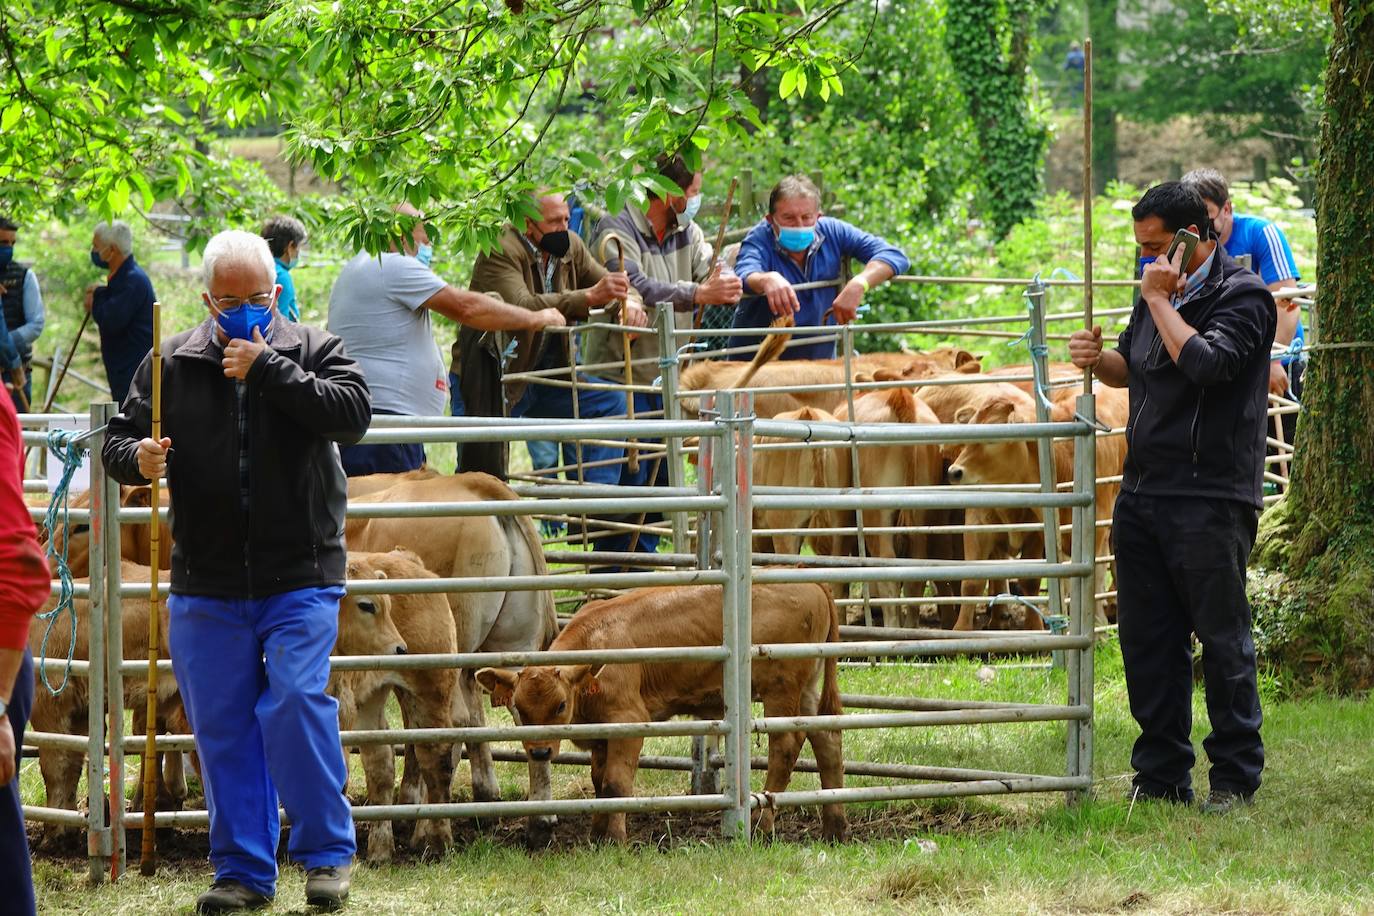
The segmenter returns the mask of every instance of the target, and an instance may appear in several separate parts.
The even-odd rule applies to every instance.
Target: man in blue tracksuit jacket
[[[197,902],[198,912],[222,912],[265,907],[276,892],[279,797],[292,821],[289,853],[307,869],[306,900],[317,907],[335,908],[347,897],[351,861],[356,851],[335,702],[325,691],[346,571],[343,535],[347,488],[335,443],[357,443],[369,425],[372,404],[364,377],[336,335],[288,321],[277,312],[274,262],[266,241],[250,232],[229,231],[211,238],[204,251],[207,321],[162,343],[163,440],[151,439],[151,355],[138,369],[120,414],[110,421],[102,456],[109,473],[123,484],[142,484],[166,471],[171,500],[172,552],[169,649],[202,764],[215,883]]]
[[[776,318],[792,313],[797,327],[850,323],[856,316],[864,295],[875,286],[908,269],[910,260],[895,246],[842,220],[821,216],[819,190],[805,175],[785,176],[770,192],[768,216],[743,239],[735,268],[746,292],[736,308],[733,325],[737,329],[766,327]],[[835,357],[834,341],[788,346],[779,359],[822,359]],[[839,278],[844,262],[856,258],[866,266],[842,288],[832,286],[796,291],[793,285]],[[755,345],[762,339],[756,335],[741,334],[730,337],[730,348]],[[752,356],[746,352],[731,358],[747,361]]]

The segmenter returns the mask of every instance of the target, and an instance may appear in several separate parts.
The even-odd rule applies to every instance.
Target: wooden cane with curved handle
[[[623,331],[622,336],[624,359],[624,377],[627,385],[633,385],[632,364],[632,342],[635,336],[627,331]],[[627,441],[627,466],[630,474],[638,474],[639,470],[638,441],[632,438]],[[634,391],[626,391],[627,417],[632,423],[635,419]],[[617,259],[620,263],[621,271],[625,271],[625,264],[622,245],[619,237],[612,237],[615,246]],[[627,300],[623,299],[620,302],[620,322],[624,324]]]

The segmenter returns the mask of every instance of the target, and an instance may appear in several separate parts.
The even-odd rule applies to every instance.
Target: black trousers
[[[16,776],[10,783],[0,788],[0,910],[8,914],[34,914],[35,905],[30,856],[24,825],[18,771],[22,758],[23,735],[32,710],[34,685],[32,656],[25,650],[24,660],[18,673],[8,708],[8,716],[15,739],[16,757]]]
[[[1245,567],[1257,532],[1256,508],[1233,500],[1186,497],[1156,497],[1122,492],[1117,501],[1112,525],[1118,574],[1119,633],[1131,712],[1142,730],[1131,755],[1136,784],[1146,794],[1191,800],[1191,771],[1196,758],[1191,740],[1193,673],[1190,633],[1202,643],[1206,702],[1212,730],[1202,744],[1211,763],[1210,787],[1250,794],[1259,787],[1264,758],[1250,609],[1245,591]]]

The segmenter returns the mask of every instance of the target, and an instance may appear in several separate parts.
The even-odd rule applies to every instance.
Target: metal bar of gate
[[[117,518],[121,493],[119,482],[104,474],[102,488],[105,495],[101,533],[107,539],[104,587],[107,613],[105,619],[107,732],[108,736],[109,805],[111,812],[125,811],[125,750],[123,745],[125,696],[121,666],[124,658],[123,625],[123,603],[119,595],[122,576],[120,528]],[[127,863],[127,838],[122,821],[112,816],[109,822],[112,834],[111,877],[115,881],[124,873]],[[97,405],[99,422],[102,427],[116,414],[118,407],[112,402]],[[102,464],[99,451],[92,450],[91,465]],[[101,581],[92,577],[92,584]]]
[[[1096,613],[1096,565],[1093,561],[1095,550],[1095,514],[1094,505],[1090,503],[1076,510],[1076,527],[1074,545],[1080,565],[1086,563],[1090,568],[1078,582],[1079,592],[1075,621],[1071,619],[1071,632],[1089,641],[1082,650],[1073,654],[1079,657],[1075,680],[1069,682],[1076,688],[1069,698],[1069,702],[1086,706],[1090,713],[1088,717],[1069,726],[1069,734],[1077,743],[1077,752],[1069,758],[1077,764],[1070,774],[1087,780],[1087,785],[1075,794],[1078,799],[1086,799],[1091,793],[1094,751],[1094,728],[1093,724],[1095,659],[1094,652]],[[1089,495],[1096,495],[1096,458],[1095,439],[1079,440],[1080,447],[1075,449],[1075,483]],[[1091,423],[1095,417],[1095,395],[1089,393],[1078,396],[1076,403],[1077,413]]]
[[[109,869],[113,847],[113,836],[108,819],[109,810],[105,797],[105,712],[103,698],[106,694],[106,625],[108,595],[98,586],[91,593],[88,605],[88,641],[89,677],[87,771],[88,810],[87,845],[89,876],[92,883],[100,883]],[[91,527],[89,542],[89,574],[92,582],[101,582],[105,573],[109,493],[103,464],[97,459],[91,462],[92,505],[88,523]],[[94,404],[90,410],[90,429],[97,429],[103,424],[109,404]],[[104,437],[102,432],[94,437],[91,454],[96,456]],[[119,544],[116,536],[112,543]]]
[[[749,733],[752,722],[750,645],[751,640],[751,565],[748,558],[751,522],[748,495],[750,482],[748,458],[739,454],[752,438],[749,397],[745,395],[738,400],[727,391],[718,397],[723,434],[719,438],[717,476],[728,507],[721,514],[721,564],[727,576],[723,605],[723,640],[729,654],[722,667],[724,716],[730,727],[724,738],[724,766],[722,772],[722,791],[731,804],[723,814],[722,831],[727,838],[745,840],[750,836],[750,758]]]
[[[1026,297],[1030,318],[1030,350],[1036,378],[1033,393],[1037,423],[1046,423],[1051,419],[1046,393],[1040,383],[1049,376],[1046,356],[1044,315],[1046,308],[1046,287],[1037,279],[1026,288]],[[1053,440],[1039,437],[1036,441],[1041,491],[1045,493],[1056,492],[1056,469]],[[1051,564],[1059,562],[1060,544],[1057,510],[1042,510],[1045,560]],[[1063,612],[1062,582],[1052,577],[1048,583],[1049,600],[1048,613],[1060,616]],[[1037,615],[1036,619],[1042,628],[1044,624]]]

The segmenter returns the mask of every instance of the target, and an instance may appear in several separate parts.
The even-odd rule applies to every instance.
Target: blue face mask
[[[814,242],[815,236],[815,226],[806,227],[778,227],[778,241],[782,248],[790,252],[802,252],[808,250]]]
[[[98,251],[92,248],[90,255],[91,263],[95,266],[102,269],[108,269],[109,265],[108,261],[100,255]]]
[[[299,255],[287,261],[280,261],[282,267],[288,271],[292,270],[299,262]]]
[[[698,195],[686,199],[686,206],[681,215],[683,222],[689,222],[694,221],[700,210],[702,199],[702,195]]]
[[[1144,269],[1149,264],[1154,262],[1157,258],[1154,256],[1143,256],[1138,258],[1137,277],[1143,276]]]
[[[414,258],[426,267],[430,266],[433,256],[433,249],[432,245],[425,243],[420,243],[417,248]]]
[[[254,340],[253,330],[255,326],[266,338],[272,315],[272,306],[256,306],[246,302],[232,309],[223,311],[216,317],[217,324],[230,339]]]
[[[0,245],[0,268],[7,266],[12,261],[13,255],[13,246],[9,245]]]

